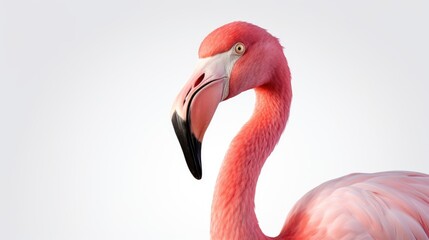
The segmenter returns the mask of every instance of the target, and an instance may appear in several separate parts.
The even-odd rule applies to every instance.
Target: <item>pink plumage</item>
[[[278,141],[285,127],[288,118],[292,95],[290,71],[279,41],[265,30],[249,23],[241,22],[234,22],[216,29],[205,38],[200,47],[199,53],[200,59],[194,74],[179,94],[173,106],[172,121],[190,171],[198,179],[202,177],[201,160],[201,144],[206,129],[219,103],[249,89],[256,89],[256,105],[253,115],[233,140],[223,162],[218,178],[212,204],[211,239],[378,239],[429,239],[429,176],[423,173],[407,172],[387,172],[368,174],[353,174],[324,183],[308,193],[293,207],[279,235],[275,238],[266,237],[259,227],[254,208],[254,199],[257,180],[263,165]]]
[[[371,174],[353,174],[324,183],[305,195],[295,206],[291,211],[285,226],[281,234],[281,239],[402,239],[428,239],[429,233],[429,187],[427,175],[413,172],[383,172]]]

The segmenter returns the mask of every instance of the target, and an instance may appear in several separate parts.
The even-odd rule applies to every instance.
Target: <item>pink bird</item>
[[[232,22],[215,30],[204,39],[199,49],[199,62],[192,77],[179,94],[173,106],[172,121],[189,169],[196,179],[202,178],[201,158],[201,144],[204,134],[219,103],[249,89],[256,89],[256,105],[253,115],[233,140],[223,162],[217,181],[212,205],[211,226],[211,239],[224,239],[228,240],[241,239],[336,239],[429,239],[429,175],[413,172],[386,172],[367,174],[353,174],[326,182],[306,194],[293,208],[289,214],[282,230],[276,238],[265,236],[259,226],[254,209],[254,198],[257,181],[262,167],[278,141],[285,127],[288,118],[292,95],[290,71],[282,47],[277,39],[261,28],[245,22]]]

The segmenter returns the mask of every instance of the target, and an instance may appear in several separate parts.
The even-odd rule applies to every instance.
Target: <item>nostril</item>
[[[198,78],[194,83],[192,88],[190,88],[186,94],[184,99],[183,100],[183,104],[185,104],[189,97],[189,95],[192,89],[195,88],[204,80],[205,75],[203,72],[203,74],[198,77]]]
[[[196,87],[201,83],[205,76],[204,72],[195,82],[193,87]]]

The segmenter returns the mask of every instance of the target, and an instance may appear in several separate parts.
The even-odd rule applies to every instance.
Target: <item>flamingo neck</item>
[[[288,68],[284,69],[287,70],[275,75],[280,76],[269,83],[255,89],[256,95],[256,104],[254,112],[251,118],[242,128],[232,142],[222,165],[216,184],[212,206],[211,227],[211,239],[270,239],[263,234],[259,226],[254,209],[254,201],[257,182],[260,172],[267,158],[273,150],[281,135],[285,127],[289,114],[289,110],[291,98],[290,75]]]

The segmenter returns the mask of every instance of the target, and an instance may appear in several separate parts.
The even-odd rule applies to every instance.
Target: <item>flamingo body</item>
[[[429,188],[427,175],[413,172],[382,172],[370,174],[353,174],[326,182],[306,194],[295,206],[291,211],[279,239],[428,239],[429,233]]]
[[[387,172],[367,174],[353,174],[324,183],[306,194],[293,208],[289,214],[282,230],[276,238],[265,236],[259,226],[254,209],[254,202],[257,180],[263,165],[278,141],[286,125],[288,119],[292,95],[290,71],[279,41],[263,29],[245,22],[234,22],[216,29],[205,38],[200,47],[199,53],[200,59],[194,74],[179,94],[173,106],[172,121],[190,171],[198,179],[202,177],[201,162],[201,144],[206,129],[219,103],[249,89],[254,89],[256,94],[255,112],[233,140],[222,164],[215,188],[212,206],[211,227],[211,239],[318,239],[429,239],[429,175],[412,172]]]

